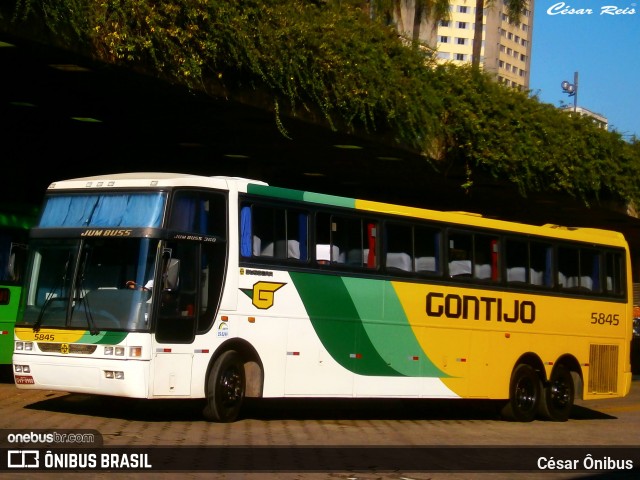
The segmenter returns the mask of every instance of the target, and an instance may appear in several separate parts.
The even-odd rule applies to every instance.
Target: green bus
[[[14,338],[14,326],[17,318],[25,265],[29,230],[37,219],[39,209],[33,206],[18,204],[0,204],[0,365],[10,365],[12,361]]]

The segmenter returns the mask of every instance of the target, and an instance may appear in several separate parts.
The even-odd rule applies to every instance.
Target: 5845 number
[[[619,314],[610,314],[594,312],[591,315],[591,324],[596,324],[603,325],[608,324],[612,326],[617,326],[619,323]]]
[[[40,334],[36,333],[33,338],[37,341],[54,341],[55,339],[55,335],[53,334]]]

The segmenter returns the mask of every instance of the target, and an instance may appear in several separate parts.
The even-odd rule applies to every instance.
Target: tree
[[[476,0],[475,22],[474,29],[474,33],[472,49],[472,65],[473,69],[479,69],[480,63],[482,42],[483,24],[483,16],[485,8],[493,8],[495,5],[495,0]],[[509,21],[515,24],[519,24],[521,16],[523,15],[529,4],[528,0],[503,0],[506,6],[507,14]]]
[[[413,4],[414,8],[412,36],[412,41],[414,46],[420,44],[420,35],[423,20],[433,20],[434,29],[440,20],[447,19],[449,15],[450,0],[369,0],[372,10],[387,18],[393,18],[400,19],[402,15],[402,3],[409,7]]]

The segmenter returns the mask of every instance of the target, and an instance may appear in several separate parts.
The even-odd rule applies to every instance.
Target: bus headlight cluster
[[[104,355],[107,356],[121,356],[121,357],[125,356],[126,347],[120,346],[104,346]],[[138,346],[128,347],[129,353],[128,357],[135,358],[141,357],[142,347]]]
[[[113,355],[118,356],[124,356],[125,348],[121,346],[105,346],[104,350],[104,354],[106,355],[113,356]]]
[[[30,373],[30,369],[29,365],[20,365],[16,364],[15,363],[14,368],[15,373]]]
[[[122,371],[116,371],[106,370],[104,371],[105,375],[105,378],[110,379],[124,380],[124,372]]]
[[[33,351],[33,342],[17,341],[16,341],[14,346],[14,350],[17,351]]]

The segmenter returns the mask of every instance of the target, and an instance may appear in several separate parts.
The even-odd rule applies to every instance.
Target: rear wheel
[[[523,422],[529,422],[533,421],[538,411],[541,400],[541,382],[536,372],[531,366],[524,364],[520,364],[515,369],[512,374],[509,393],[509,400],[502,410],[502,415],[509,420]]]
[[[207,404],[203,412],[205,417],[209,420],[217,422],[232,422],[237,419],[245,396],[245,378],[244,365],[241,356],[236,352],[231,350],[222,354],[214,363],[210,372],[206,388],[206,398]]]
[[[575,387],[571,373],[565,366],[559,365],[553,369],[549,382],[544,389],[544,393],[541,399],[539,408],[541,416],[549,420],[561,422],[567,421],[570,415],[574,403],[575,391]]]

